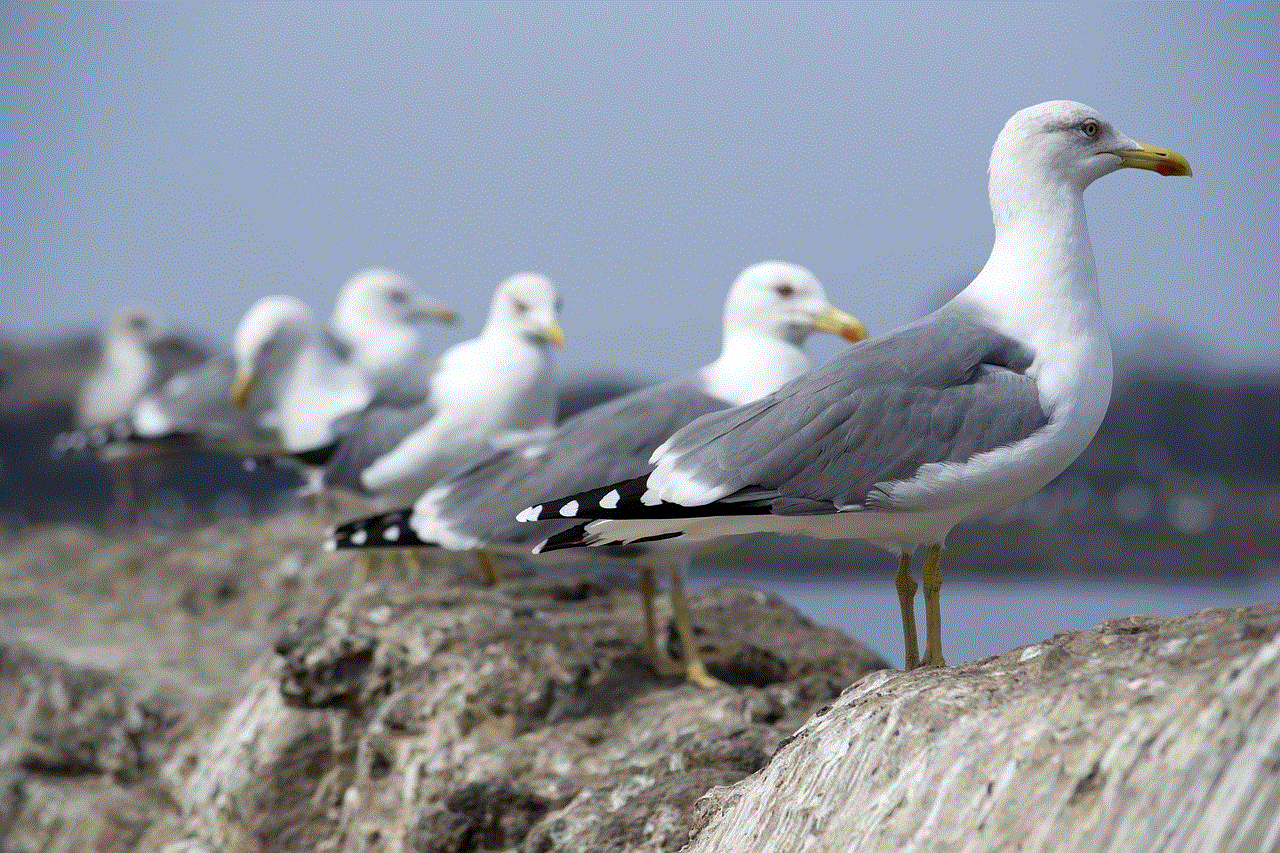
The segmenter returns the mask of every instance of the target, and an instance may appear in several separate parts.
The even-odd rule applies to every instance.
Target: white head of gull
[[[1111,350],[1102,315],[1082,191],[1098,177],[1127,166],[1169,175],[1191,174],[1182,155],[1130,140],[1087,105],[1054,100],[1022,110],[1010,119],[993,145],[989,189],[996,235],[990,258],[973,282],[945,306],[920,321],[850,349],[756,403],[705,416],[678,432],[655,451],[649,475],[566,497],[540,510],[593,519],[543,544],[544,549],[616,544],[665,537],[700,539],[759,532],[870,540],[900,553],[898,587],[903,618],[906,665],[943,664],[939,602],[941,545],[953,525],[1003,509],[1034,492],[1066,468],[1091,440],[1105,413],[1111,386]],[[921,544],[929,546],[923,570],[928,647],[922,660],[917,653],[910,555]]]
[[[452,308],[417,292],[409,280],[397,272],[382,268],[371,268],[356,274],[344,286],[338,295],[330,322],[330,330],[351,349],[351,360],[377,384],[388,375],[397,376],[418,351],[420,343],[417,323],[429,319],[444,324],[454,324],[458,316]]]

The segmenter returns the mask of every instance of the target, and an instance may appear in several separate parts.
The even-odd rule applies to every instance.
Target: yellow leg
[[[409,548],[400,552],[410,578],[415,578],[420,577],[423,573],[421,564],[415,552]]]
[[[940,590],[942,583],[942,573],[940,564],[941,544],[934,544],[928,548],[922,570],[922,578],[926,615],[926,650],[921,666],[946,666],[942,651],[941,635]]]
[[[670,598],[675,616],[676,627],[680,637],[685,665],[685,677],[691,682],[703,688],[711,688],[728,687],[725,683],[713,677],[706,669],[698,653],[693,639],[688,606],[680,570],[676,569],[672,571]]]
[[[474,551],[478,563],[483,584],[488,587],[494,587],[503,581],[502,575],[496,563],[490,554],[482,548]]]
[[[904,669],[910,670],[920,666],[914,608],[914,596],[918,587],[911,573],[911,553],[905,551],[900,556],[896,582],[897,591],[900,602],[902,623],[904,635]]]
[[[658,632],[655,613],[654,600],[656,593],[656,584],[652,569],[643,567],[640,574],[639,589],[644,610],[646,635],[644,653],[646,659],[654,673],[665,678],[685,674],[685,667],[673,660],[659,649],[657,641]]]
[[[361,586],[368,581],[372,571],[373,552],[366,550],[361,550],[356,554],[357,558],[353,563],[351,577],[351,586],[356,587]]]

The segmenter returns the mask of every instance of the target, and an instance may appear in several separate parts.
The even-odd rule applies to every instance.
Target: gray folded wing
[[[668,449],[676,458],[676,468],[708,488],[707,500],[752,501],[779,513],[827,512],[872,504],[880,497],[875,485],[909,478],[927,463],[964,462],[975,455],[1026,438],[1049,422],[1033,380],[1025,374],[1034,354],[957,307],[949,307],[892,334],[849,348],[822,366],[755,403],[704,416],[674,435]]]
[[[437,490],[440,517],[451,529],[488,543],[535,543],[568,526],[572,522],[555,520],[520,525],[514,517],[525,507],[547,499],[646,473],[651,453],[676,430],[705,413],[725,408],[726,403],[706,393],[697,376],[688,376],[640,390],[581,412],[563,423],[549,438],[531,441],[492,455],[473,467],[444,481]]]
[[[429,398],[409,407],[373,406],[340,421],[335,430],[341,435],[333,453],[325,464],[323,479],[326,486],[340,488],[359,494],[368,494],[362,480],[362,474],[379,459],[396,448],[403,441],[430,421],[437,413],[437,407]]]

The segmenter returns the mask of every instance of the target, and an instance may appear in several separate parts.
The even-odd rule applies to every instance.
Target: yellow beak
[[[454,309],[447,305],[431,300],[422,299],[415,301],[414,308],[421,317],[450,326],[458,321],[459,315]]]
[[[248,399],[255,381],[255,377],[251,374],[243,374],[237,373],[229,397],[231,404],[237,409],[243,409],[247,405]]]
[[[812,316],[812,324],[816,330],[837,335],[848,341],[855,343],[864,340],[868,337],[867,331],[863,323],[855,317],[833,306]]]
[[[564,348],[566,343],[563,330],[557,322],[551,322],[538,330],[541,337],[558,348]]]
[[[1171,150],[1139,142],[1140,148],[1128,150],[1115,150],[1108,152],[1121,158],[1122,166],[1150,170],[1165,176],[1190,176],[1192,172],[1188,161],[1183,155]]]

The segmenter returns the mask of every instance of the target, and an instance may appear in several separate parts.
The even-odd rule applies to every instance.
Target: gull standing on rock
[[[1103,175],[1128,166],[1167,175],[1190,175],[1190,167],[1181,154],[1128,139],[1091,107],[1069,101],[1053,101],[1026,108],[1010,118],[994,143],[988,183],[996,237],[989,260],[974,281],[938,311],[906,327],[856,346],[756,403],[704,416],[678,432],[654,452],[648,474],[540,505],[521,517],[594,519],[549,539],[540,550],[677,538],[698,540],[760,532],[868,540],[899,554],[897,584],[903,621],[906,666],[943,665],[940,610],[941,546],[953,525],[1000,511],[1034,492],[1063,471],[1091,441],[1106,411],[1112,383],[1112,351],[1102,312],[1083,199],[1084,188]],[[910,556],[918,545],[928,546],[922,569],[928,638],[923,661],[918,657]]]
[[[151,347],[162,339],[167,333],[150,313],[134,308],[122,308],[114,314],[102,334],[99,362],[81,384],[75,403],[76,425],[81,429],[108,425],[128,414],[145,393],[153,389],[159,380],[159,370]]]
[[[556,418],[556,398],[549,346],[563,347],[565,338],[558,320],[560,301],[555,284],[543,275],[522,272],[502,282],[494,293],[487,321],[479,337],[449,347],[425,373],[429,393],[419,404],[411,407],[375,406],[361,413],[349,426],[344,437],[330,449],[323,476],[325,486],[346,491],[370,505],[385,507],[408,504],[441,479],[477,456],[528,437],[551,432]]]
[[[533,544],[572,525],[573,521],[549,519],[537,524],[518,524],[515,513],[534,502],[645,472],[649,456],[671,433],[703,414],[757,399],[809,369],[802,343],[815,330],[838,334],[853,342],[866,338],[865,329],[857,319],[830,305],[820,284],[807,269],[788,263],[763,262],[744,269],[728,292],[724,312],[722,351],[718,359],[691,374],[620,397],[575,415],[548,436],[528,439],[436,484],[411,508],[344,523],[335,529],[331,543],[335,548],[441,547],[453,550],[481,550],[527,557]],[[696,547],[664,548],[659,542],[656,547],[632,546],[624,556],[645,564],[640,580],[646,619],[646,656],[659,674],[682,674],[699,683],[712,682],[693,647],[679,570]],[[672,603],[684,649],[685,665],[676,665],[657,650],[653,603],[653,564],[672,568]]]
[[[233,342],[235,373],[229,398],[236,409],[249,409],[252,402],[256,429],[277,436],[280,454],[300,454],[329,445],[339,437],[343,418],[368,406],[375,392],[366,375],[340,354],[309,308],[297,298],[275,295],[258,300],[238,325]]]
[[[377,391],[380,399],[389,404],[409,404],[421,401],[428,392],[419,376],[426,361],[422,354],[422,342],[417,323],[427,319],[446,325],[457,323],[458,315],[450,306],[417,293],[405,277],[393,270],[372,268],[361,272],[348,281],[338,296],[329,325],[330,331],[349,348],[350,361],[366,374]]]
[[[162,378],[153,349],[168,333],[150,313],[136,308],[122,308],[114,314],[102,333],[99,360],[81,384],[74,405],[74,411],[78,433],[67,434],[94,438],[100,461],[110,465],[114,488],[114,516],[121,527],[131,523],[136,512],[134,474],[139,471],[153,471],[165,454],[134,443],[113,440],[112,425],[128,414],[143,396],[154,389]],[[55,454],[59,447],[55,440]]]

